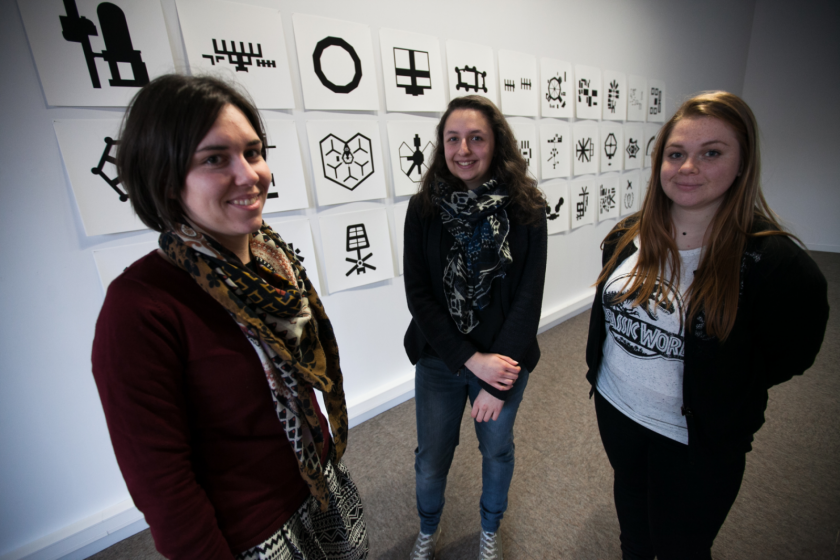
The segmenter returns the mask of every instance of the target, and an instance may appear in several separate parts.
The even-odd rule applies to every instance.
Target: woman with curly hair
[[[662,128],[654,150],[652,176],[642,210],[618,224],[603,242],[603,265],[592,310],[586,354],[601,439],[614,472],[614,498],[621,531],[620,537],[623,559],[711,559],[711,546],[737,496],[754,433],[763,425],[769,388],[804,372],[813,362],[822,342],[828,315],[827,284],[816,264],[780,225],[761,193],[757,123],[751,109],[737,95],[712,91],[688,99]]]
[[[513,424],[531,371],[541,357],[536,337],[540,317],[546,264],[547,235],[544,199],[528,172],[510,128],[498,108],[483,96],[469,96],[452,99],[437,128],[437,146],[418,194],[411,199],[406,217],[404,263],[406,295],[412,318],[404,339],[407,355],[416,368],[415,385],[418,443],[415,460],[417,505],[421,527],[410,558],[418,560],[432,558],[441,533],[440,523],[447,475],[458,441],[463,408],[469,397],[482,458],[481,533],[479,558],[489,560],[503,558],[498,529],[507,505],[507,496],[514,468]]]

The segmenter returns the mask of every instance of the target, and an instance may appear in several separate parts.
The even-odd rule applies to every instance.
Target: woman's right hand
[[[472,373],[493,387],[499,390],[505,391],[510,389],[518,378],[520,368],[515,360],[503,355],[477,352],[464,364]]]

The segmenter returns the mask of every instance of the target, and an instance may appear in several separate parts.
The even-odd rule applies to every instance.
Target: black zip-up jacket
[[[685,335],[683,394],[683,413],[686,417],[689,437],[689,447],[694,458],[709,454],[729,456],[749,452],[754,435],[763,424],[769,388],[804,373],[813,363],[822,343],[828,318],[827,283],[815,262],[789,236],[750,237],[742,258],[739,303],[734,327],[725,343],[705,335],[702,326],[705,319],[702,310],[697,314],[693,326]],[[602,356],[603,343],[607,335],[602,299],[603,283],[598,285],[591,313],[586,354],[588,380],[594,389]],[[604,246],[602,264],[606,264],[613,254],[619,236],[614,229]],[[632,242],[621,254],[618,263],[622,262],[637,250]],[[765,229],[758,226],[753,231]]]

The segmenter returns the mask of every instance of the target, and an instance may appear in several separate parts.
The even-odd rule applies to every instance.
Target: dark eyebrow
[[[207,151],[217,151],[229,149],[228,145],[218,144],[220,145],[210,145],[201,147],[196,150],[196,153]],[[258,146],[262,144],[261,140],[256,139],[249,141],[246,145],[246,147]]]
[[[713,144],[722,144],[729,147],[729,144],[722,140],[715,139],[702,143],[701,146],[705,146]],[[683,148],[684,146],[679,143],[668,143],[665,147],[678,147]]]
[[[479,129],[474,129],[476,130],[468,131],[467,134],[474,134],[478,133],[481,134],[485,134],[485,132]],[[445,132],[445,136],[447,134],[456,134],[459,132],[450,130]]]

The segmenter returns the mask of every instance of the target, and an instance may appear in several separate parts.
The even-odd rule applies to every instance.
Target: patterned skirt
[[[311,495],[283,526],[264,542],[238,555],[237,560],[361,560],[366,558],[369,550],[367,531],[363,515],[363,508],[358,491],[343,463],[329,460],[325,469],[325,476],[330,492],[328,511],[322,512],[318,501]]]

